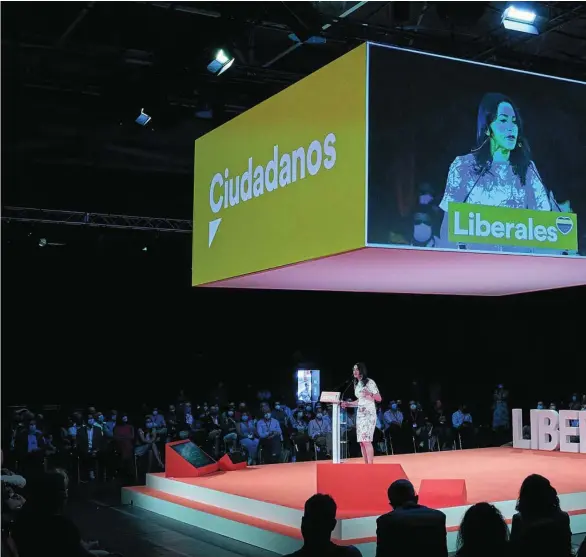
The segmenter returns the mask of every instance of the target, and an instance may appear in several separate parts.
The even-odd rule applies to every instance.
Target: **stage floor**
[[[251,467],[240,471],[222,472],[201,478],[179,479],[166,478],[163,473],[148,475],[146,487],[126,488],[123,492],[123,501],[281,554],[288,553],[300,547],[301,539],[299,529],[304,503],[317,490],[317,468],[321,463],[308,462]],[[440,507],[446,514],[450,550],[455,549],[455,537],[462,516],[470,505],[482,501],[494,502],[508,520],[512,517],[521,481],[531,473],[547,476],[558,491],[563,508],[571,513],[573,533],[586,532],[586,455],[501,448],[482,449],[377,457],[374,464],[399,464],[418,491],[422,480],[464,480],[466,485],[466,505]],[[358,544],[365,555],[372,554],[376,530],[376,516],[361,509],[347,507],[338,511],[339,522],[332,536],[339,544]],[[370,476],[366,475],[356,481],[368,482]],[[352,464],[361,462],[355,459],[346,462]]]

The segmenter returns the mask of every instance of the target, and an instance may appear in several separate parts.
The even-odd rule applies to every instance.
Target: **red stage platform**
[[[338,544],[358,544],[364,556],[373,555],[377,516],[390,510],[386,497],[386,489],[393,480],[403,476],[410,479],[420,494],[421,503],[441,509],[446,513],[449,549],[454,550],[458,525],[466,509],[473,503],[487,501],[495,503],[507,519],[512,518],[520,484],[527,475],[537,473],[547,476],[558,491],[563,509],[571,513],[573,533],[586,532],[586,455],[499,448],[379,457],[375,458],[375,464],[367,473],[360,460],[351,460],[339,465],[313,462],[252,467],[195,478],[170,479],[163,474],[148,475],[146,487],[127,488],[123,489],[123,503],[130,504],[282,554],[294,551],[301,546],[300,525],[304,502],[316,492],[331,493],[339,503],[338,524],[333,535]]]

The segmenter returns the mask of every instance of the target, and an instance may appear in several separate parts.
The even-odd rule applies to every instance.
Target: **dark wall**
[[[11,222],[2,228],[2,361],[4,402],[84,402],[89,398],[124,403],[139,400],[161,403],[184,386],[198,396],[223,377],[234,399],[265,385],[275,393],[291,391],[296,350],[323,370],[323,387],[332,386],[346,377],[357,359],[365,361],[385,396],[409,398],[409,385],[415,377],[423,384],[437,380],[444,386],[444,397],[456,401],[464,397],[488,403],[495,383],[505,382],[520,402],[561,397],[584,386],[582,307],[586,298],[582,289],[503,298],[464,298],[350,294],[265,292],[194,289],[190,287],[190,237],[176,234],[158,237],[152,234],[41,227],[25,228]],[[38,248],[40,234],[67,245]]]

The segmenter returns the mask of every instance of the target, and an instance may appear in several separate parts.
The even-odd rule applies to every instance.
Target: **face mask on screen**
[[[234,414],[235,413],[231,410],[229,410],[227,414],[228,414],[229,417],[232,417]]]
[[[575,396],[572,396],[572,401],[575,402],[577,401],[577,396],[573,395]]]
[[[299,412],[297,415],[298,419],[302,419],[304,415],[303,412]]]
[[[275,406],[275,410],[277,410],[277,411],[281,410],[281,406],[280,404],[276,404]]]
[[[427,193],[419,196],[419,203],[422,205],[426,205],[432,202],[433,201],[433,197],[431,194]]]
[[[96,421],[92,418],[89,418],[87,422],[89,426],[93,426],[95,422]]]
[[[318,419],[322,419],[323,415],[321,412],[319,412],[316,414],[316,418]]]
[[[309,412],[312,410],[312,407],[310,406],[306,406],[305,409],[308,413]]]
[[[538,410],[542,410],[543,409],[543,405],[542,404],[538,404],[537,407]]]
[[[266,412],[264,416],[266,420],[269,420],[271,417],[271,413]]]
[[[432,235],[432,228],[427,224],[422,223],[414,225],[413,236],[414,240],[420,243],[424,243],[430,240]]]
[[[125,423],[128,421],[128,418],[125,416],[122,417],[122,422]]]
[[[152,414],[154,415],[152,416],[156,416],[158,415],[158,411],[157,410],[153,410]]]
[[[153,422],[147,422],[146,425],[146,427],[150,429],[153,428],[153,424],[154,426]]]
[[[417,409],[417,406],[415,404],[411,404],[410,408],[412,409],[410,410],[414,410],[413,411]]]
[[[392,404],[391,407],[392,410],[397,410],[397,404]]]
[[[249,418],[247,415],[244,415],[241,417],[242,421],[247,422]]]

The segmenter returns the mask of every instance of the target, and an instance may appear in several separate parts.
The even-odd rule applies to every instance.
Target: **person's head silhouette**
[[[408,480],[404,479],[400,479],[392,483],[388,489],[388,496],[391,506],[395,509],[409,503],[417,504],[418,500],[418,496],[416,494],[412,483]]]
[[[337,523],[336,518],[337,506],[334,500],[331,496],[323,494],[315,494],[306,501],[301,526],[301,531],[306,545],[322,545],[330,542],[331,534]]]
[[[516,510],[519,511],[523,518],[530,519],[541,519],[548,518],[560,511],[560,505],[558,496],[556,491],[547,478],[537,474],[533,474],[525,478],[521,486],[518,500]]]
[[[472,506],[465,513],[461,523],[458,538],[458,555],[463,556],[491,556],[501,554],[505,552],[509,536],[508,528],[502,515],[496,507],[483,501]]]

